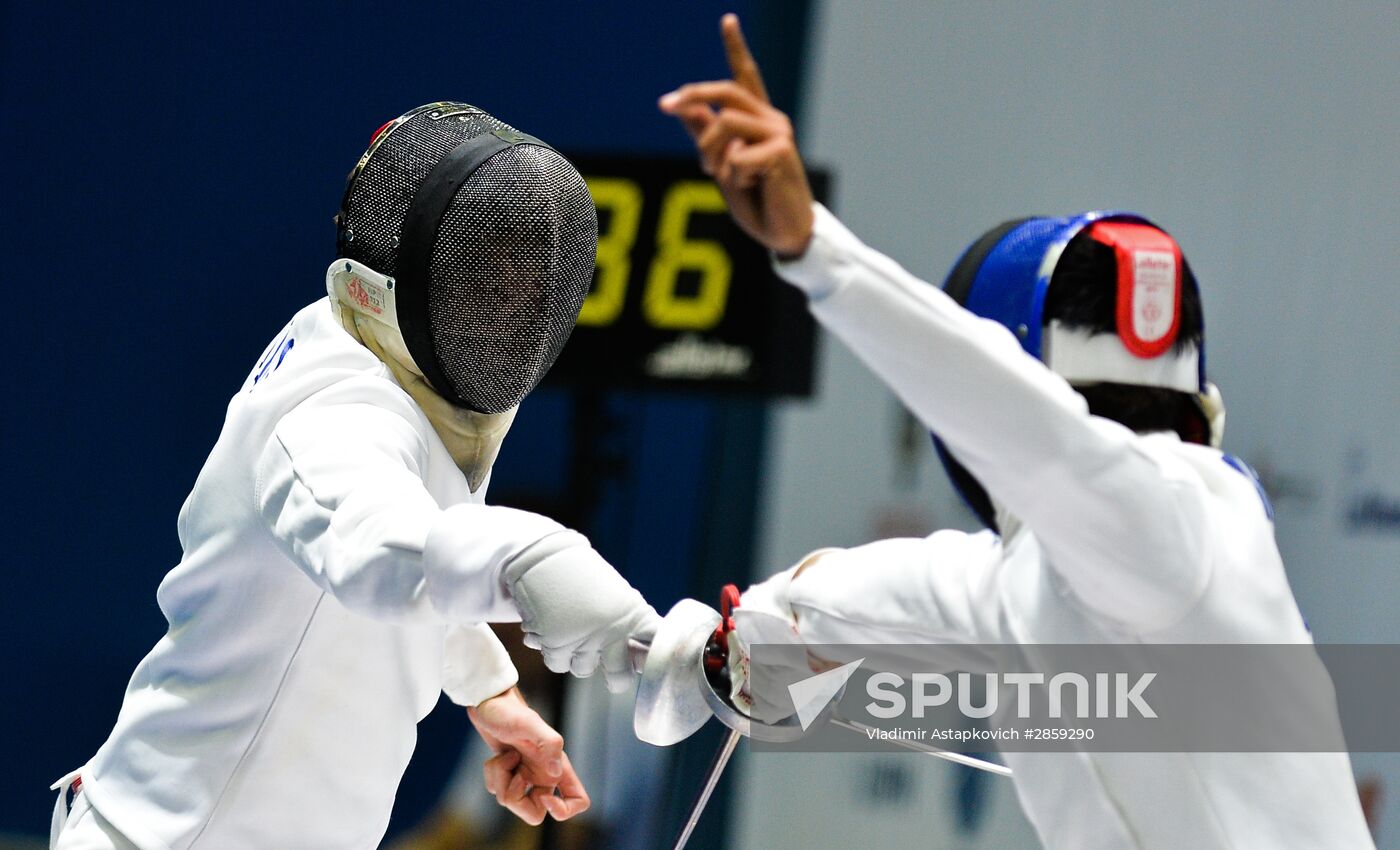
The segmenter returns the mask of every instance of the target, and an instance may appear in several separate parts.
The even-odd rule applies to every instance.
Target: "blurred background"
[[[1395,270],[1400,267],[1400,7],[1393,2],[996,2],[781,0],[735,2],[435,4],[154,4],[6,3],[0,6],[0,159],[6,166],[0,221],[12,356],[4,415],[6,493],[0,627],[7,667],[0,690],[0,847],[44,847],[52,780],[85,761],[108,734],[132,668],[164,631],[154,587],[179,557],[174,518],[220,428],[225,402],[292,312],[321,296],[344,177],[378,125],[433,99],[467,100],[585,160],[590,178],[636,181],[657,204],[686,176],[690,142],[653,104],[678,83],[725,74],[716,23],[724,10],[741,14],[778,106],[793,112],[806,158],[829,172],[828,202],[865,240],[936,283],[970,239],[1008,217],[1120,206],[1142,212],[1176,234],[1204,287],[1211,371],[1230,407],[1225,447],[1258,468],[1275,506],[1279,543],[1303,612],[1319,642],[1400,642],[1400,319]],[[680,368],[621,370],[611,353],[640,345],[630,307],[612,326],[591,328],[561,376],[526,401],[494,472],[491,501],[539,510],[579,527],[661,610],[687,594],[712,602],[723,582],[758,579],[815,549],[972,523],[944,481],[926,437],[884,388],[838,345],[793,328],[790,352],[753,351],[766,373],[746,383],[693,363],[732,355],[754,331],[735,324],[726,340],[677,333]],[[532,701],[557,717],[596,803],[590,822],[564,829],[514,829],[482,801],[464,713],[445,703],[424,722],[387,842],[395,847],[663,847],[679,825],[718,737],[713,728],[666,752],[630,740],[630,699],[609,699],[598,682],[569,682],[523,670]],[[698,848],[1035,848],[1009,782],[912,755],[749,755],[743,746],[691,846]],[[1400,849],[1400,756],[1353,755],[1381,847]],[[735,276],[764,272],[735,246]],[[790,303],[753,307],[790,317]]]

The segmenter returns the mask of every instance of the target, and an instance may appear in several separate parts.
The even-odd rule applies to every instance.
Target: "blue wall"
[[[724,74],[716,23],[721,11],[747,12],[757,3],[611,4],[545,3],[500,5],[345,2],[313,10],[296,3],[140,8],[130,4],[6,3],[0,10],[0,151],[4,164],[0,269],[10,311],[4,433],[7,550],[0,593],[6,667],[0,730],[0,831],[42,831],[50,799],[46,784],[90,755],[110,730],[130,670],[164,630],[153,593],[160,578],[179,558],[174,517],[220,427],[224,406],[263,346],[294,310],[318,297],[334,245],[331,221],[348,171],[376,126],[413,106],[436,99],[465,99],[569,151],[686,153],[689,142],[654,107],[655,96],[684,80]],[[522,489],[562,487],[562,449],[523,450],[522,439],[561,439],[568,406],[546,396],[536,401],[541,424],[522,422],[503,456],[498,491],[509,471]],[[667,417],[703,438],[697,399],[625,402],[664,427],[646,451],[666,453]],[[785,17],[796,3],[779,3],[749,16],[760,40],[794,58],[802,22]],[[660,520],[618,542],[645,557],[667,528]],[[774,90],[791,93],[797,70],[788,62]],[[694,496],[666,515],[698,511]]]

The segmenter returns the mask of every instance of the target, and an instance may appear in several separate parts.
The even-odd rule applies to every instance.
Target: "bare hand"
[[[591,801],[563,750],[563,738],[526,704],[518,689],[512,688],[469,709],[468,715],[482,738],[496,754],[484,763],[486,789],[495,796],[500,804],[531,825],[539,825],[547,814],[561,822],[588,809]]]
[[[746,44],[736,16],[728,13],[721,19],[721,30],[733,80],[691,83],[663,96],[658,103],[662,111],[677,117],[695,142],[704,172],[713,176],[728,204],[732,217],[749,235],[782,257],[800,257],[811,240],[813,221],[812,196],[788,117],[771,105],[758,68]]]

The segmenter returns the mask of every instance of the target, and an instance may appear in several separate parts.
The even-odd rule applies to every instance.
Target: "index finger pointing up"
[[[731,72],[734,80],[765,103],[770,103],[760,71],[745,41],[737,15],[729,13],[721,18],[721,32]]]

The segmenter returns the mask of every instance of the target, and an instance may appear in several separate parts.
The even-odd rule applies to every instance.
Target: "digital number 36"
[[[717,187],[709,181],[687,180],[674,183],[663,197],[656,236],[656,251],[647,274],[642,301],[643,317],[654,327],[670,330],[706,330],[716,325],[724,315],[732,273],[731,259],[722,245],[714,241],[688,238],[687,231],[692,214],[723,214],[727,207]],[[599,235],[596,258],[597,274],[594,288],[584,301],[578,319],[579,325],[604,326],[614,322],[623,310],[631,267],[631,252],[637,237],[644,196],[638,184],[625,178],[597,177],[586,180],[595,205],[610,214],[606,232]],[[692,295],[680,293],[678,284],[682,271],[698,273],[699,283]]]

